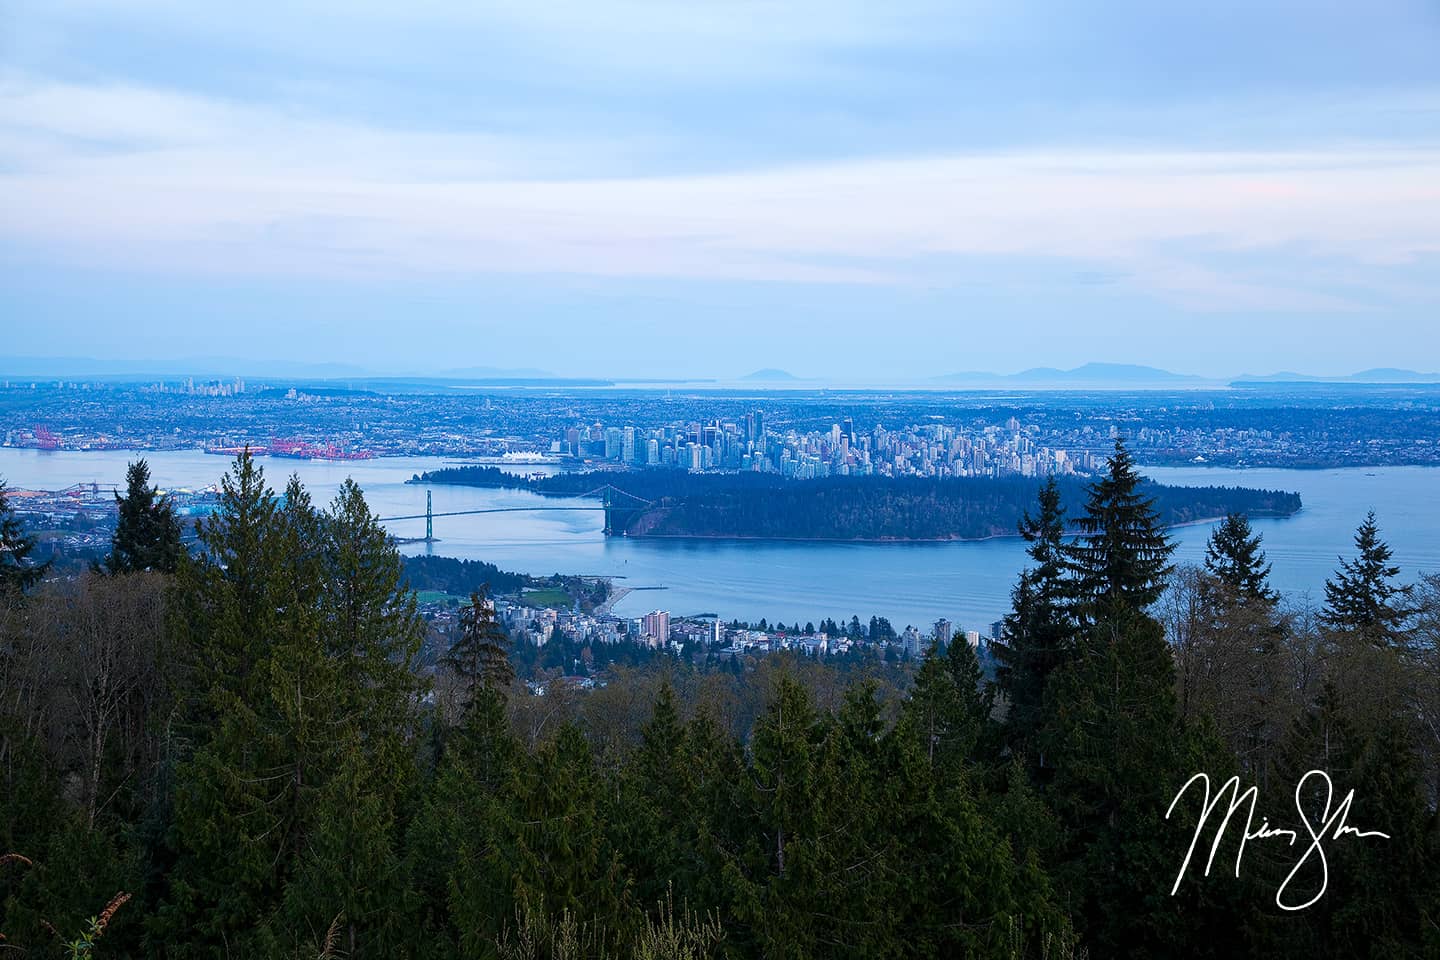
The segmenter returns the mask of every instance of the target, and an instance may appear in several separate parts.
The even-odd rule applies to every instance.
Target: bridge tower
[[[602,502],[604,509],[604,524],[603,535],[607,537],[612,535],[611,505],[612,507],[611,487],[607,484],[602,490]]]
[[[426,533],[425,538],[426,543],[433,542],[433,521],[432,492],[427,489]]]

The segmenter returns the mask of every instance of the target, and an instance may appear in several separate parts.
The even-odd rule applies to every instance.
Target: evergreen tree
[[[286,884],[283,921],[288,930],[305,930],[326,923],[339,912],[344,919],[336,928],[348,956],[388,954],[403,934],[391,905],[399,900],[405,886],[398,842],[400,807],[416,778],[414,751],[410,740],[423,687],[413,667],[426,628],[405,585],[400,557],[352,480],[345,481],[326,515],[317,517],[324,588],[315,605],[318,628],[313,636],[297,637],[300,669],[278,685],[304,688],[307,659],[321,666],[310,670],[312,698],[285,721],[295,731],[296,777],[307,779],[312,789],[303,794],[303,844],[296,844],[294,874]],[[306,744],[302,725],[309,721],[328,733],[326,749],[318,754]],[[295,479],[286,493],[287,504],[304,496]],[[285,713],[287,698],[276,692]]]
[[[1082,937],[1094,954],[1109,957],[1175,955],[1185,952],[1177,904],[1167,898],[1177,859],[1173,854],[1177,835],[1164,824],[1163,813],[1178,786],[1176,752],[1178,727],[1171,656],[1159,623],[1131,610],[1092,626],[1078,658],[1058,669],[1046,691],[1046,724],[1039,739],[1054,768],[1046,794],[1066,836],[1056,876],[1062,891],[1077,906]]]
[[[1045,686],[1054,669],[1072,652],[1076,627],[1073,609],[1073,590],[1066,553],[1064,516],[1058,484],[1053,474],[1038,494],[1039,515],[1026,514],[1019,528],[1034,566],[1022,572],[1012,594],[1012,612],[1005,618],[1002,640],[994,645],[997,684],[1008,702],[1007,739],[1014,748],[1030,748],[1040,725]]]
[[[390,906],[405,888],[397,843],[402,795],[414,780],[411,735],[420,685],[411,666],[424,629],[401,579],[400,559],[353,484],[347,483],[326,516],[316,511],[298,478],[292,477],[278,502],[247,454],[223,481],[220,510],[201,528],[202,554],[181,564],[180,589],[196,592],[179,619],[178,646],[192,664],[191,751],[176,768],[173,841],[176,848],[167,901],[154,918],[155,935],[189,945],[178,953],[204,954],[229,948],[249,955],[296,954],[334,920],[347,956],[383,956],[402,938],[402,925]]]
[[[116,493],[118,519],[110,553],[104,561],[104,570],[111,575],[143,571],[176,572],[182,550],[180,525],[169,497],[160,496],[157,488],[152,486],[147,460],[141,459],[129,464],[127,471],[127,490],[124,496]]]
[[[1405,624],[1413,612],[1408,603],[1412,587],[1397,585],[1394,581],[1401,571],[1391,562],[1392,550],[1379,536],[1375,515],[1371,510],[1358,529],[1355,538],[1357,556],[1352,560],[1341,559],[1341,566],[1325,585],[1326,607],[1321,616],[1321,623],[1334,632],[1348,634],[1377,646],[1393,646],[1401,642]]]
[[[921,737],[921,745],[927,760],[945,775],[957,774],[969,763],[979,759],[982,753],[989,754],[993,697],[982,686],[983,675],[973,648],[961,637],[951,642],[942,654],[934,644],[916,674],[914,687],[903,709],[912,716],[911,728]]]
[[[308,572],[318,568],[281,548],[305,536],[298,528],[310,526],[300,503],[290,500],[292,534],[286,538],[272,491],[247,450],[222,479],[219,507],[198,528],[202,551],[192,560],[182,560],[178,584],[182,605],[175,619],[174,649],[184,668],[178,697],[183,708],[180,732],[182,754],[175,772],[174,823],[169,837],[175,849],[165,902],[151,919],[151,934],[163,942],[173,942],[178,956],[201,956],[243,946],[247,953],[275,952],[280,948],[271,931],[260,931],[260,918],[272,915],[281,893],[298,798],[292,791],[308,782],[288,762],[271,692],[271,647],[301,615],[305,604],[294,597],[298,593],[318,594],[318,581],[306,583]],[[284,699],[299,708],[306,702],[303,688]],[[290,662],[285,672],[295,674],[299,664]]]
[[[1354,713],[1354,708],[1328,680],[1286,737],[1279,780],[1294,785],[1311,770],[1322,770],[1331,778],[1334,796],[1327,798],[1324,782],[1311,778],[1299,799],[1314,820],[1325,805],[1355,791],[1347,825],[1366,831],[1379,830],[1389,839],[1346,836],[1326,845],[1327,872],[1325,894],[1310,907],[1293,915],[1301,921],[1281,931],[1263,931],[1277,941],[1255,945],[1275,955],[1302,957],[1321,955],[1356,957],[1435,956],[1440,947],[1440,881],[1432,866],[1440,852],[1440,815],[1418,773],[1413,740],[1403,718],[1392,715],[1377,725]],[[1292,850],[1270,863],[1263,847],[1255,864],[1247,847],[1246,870],[1257,869],[1271,896],[1296,862]],[[1321,889],[1321,872],[1313,861],[1294,881],[1285,894],[1289,903],[1303,902]]]
[[[1275,751],[1288,719],[1289,698],[1282,651],[1286,628],[1277,593],[1269,586],[1270,565],[1260,547],[1261,539],[1243,514],[1230,514],[1211,532],[1203,567],[1177,579],[1176,610],[1184,613],[1172,639],[1183,667],[1184,716],[1207,715],[1240,761],[1242,769],[1264,788],[1268,782]]]
[[[1082,612],[1092,623],[1108,607],[1143,611],[1157,601],[1165,589],[1165,579],[1170,571],[1169,559],[1174,549],[1159,520],[1153,501],[1138,492],[1142,479],[1122,439],[1117,438],[1113,455],[1109,458],[1106,473],[1090,486],[1085,515],[1078,520],[1082,536],[1070,549]]]
[[[503,838],[514,833],[524,752],[509,727],[502,692],[481,686],[457,729],[449,733],[439,763],[425,788],[422,802],[406,833],[408,892],[401,898],[416,921],[408,939],[414,956],[484,956],[507,923],[514,920],[513,867]]]
[[[803,898],[807,880],[815,875],[813,863],[806,860],[822,827],[814,800],[817,783],[818,746],[826,730],[807,690],[787,669],[780,674],[769,706],[757,722],[752,738],[749,772],[741,796],[748,825],[740,857],[744,872],[734,896],[742,923],[754,929],[759,956],[804,958],[813,955],[818,921]]]
[[[36,544],[35,538],[26,534],[22,524],[9,503],[6,483],[0,479],[0,588],[7,587],[22,591],[27,590],[42,578],[49,569],[50,563],[37,564],[28,559]]]
[[[601,823],[603,784],[588,742],[577,726],[567,723],[522,766],[514,816],[504,819],[505,828],[496,842],[503,862],[509,864],[514,903],[555,916],[565,912],[607,932],[613,941],[633,925],[635,916],[619,855]]]
[[[440,661],[459,679],[464,691],[467,704],[474,703],[482,687],[505,693],[514,682],[514,671],[507,652],[508,638],[498,622],[493,602],[487,596],[488,588],[483,586],[472,594],[471,603],[462,610],[458,635]]]
[[[1278,595],[1269,585],[1268,578],[1271,568],[1260,545],[1262,536],[1254,532],[1246,515],[1231,513],[1213,530],[1207,543],[1204,565],[1206,572],[1240,602],[1272,604],[1278,600]]]

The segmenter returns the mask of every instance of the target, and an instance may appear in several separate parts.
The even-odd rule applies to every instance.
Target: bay
[[[603,536],[603,517],[593,501],[545,499],[523,491],[431,486],[435,513],[483,509],[570,506],[575,510],[496,513],[435,518],[436,543],[405,543],[402,551],[485,560],[506,569],[535,574],[576,573],[616,577],[618,586],[648,588],[629,593],[615,609],[633,617],[657,608],[678,614],[715,613],[727,618],[817,622],[823,617],[886,615],[898,629],[910,623],[923,628],[942,616],[967,629],[985,630],[1008,609],[1010,588],[1026,560],[1022,540],[900,544],[624,539]],[[1299,491],[1305,508],[1293,518],[1254,520],[1272,563],[1274,585],[1295,599],[1323,600],[1323,584],[1341,556],[1351,554],[1354,529],[1372,507],[1407,579],[1440,569],[1440,469],[1420,467],[1354,468],[1313,471],[1185,467],[1144,469],[1156,481],[1192,485],[1241,485]],[[349,463],[261,458],[269,482],[280,488],[291,471],[299,474],[318,503],[327,503],[348,475],[361,484],[372,507],[382,518],[424,513],[427,487],[405,483],[411,476],[451,462],[441,458],[383,458]],[[127,463],[138,455],[126,451],[68,452],[0,448],[0,476],[15,487],[52,490],[91,480],[106,488],[122,483]],[[156,482],[163,487],[202,487],[217,482],[229,459],[196,451],[146,453]],[[1174,529],[1178,562],[1199,562],[1211,527],[1203,524]],[[423,537],[424,518],[387,523],[397,537]]]

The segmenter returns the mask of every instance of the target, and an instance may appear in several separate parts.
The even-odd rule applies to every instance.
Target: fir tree
[[[1079,601],[1086,618],[1093,621],[1104,608],[1143,611],[1157,601],[1165,589],[1165,579],[1170,571],[1169,558],[1174,549],[1160,522],[1153,500],[1138,493],[1142,479],[1122,439],[1116,438],[1115,450],[1108,462],[1106,473],[1090,486],[1085,515],[1078,520],[1082,536],[1069,550],[1074,567]]]
[[[1321,616],[1321,623],[1334,632],[1352,635],[1377,646],[1391,646],[1400,644],[1405,624],[1413,612],[1408,603],[1412,590],[1410,586],[1399,586],[1394,581],[1399,574],[1399,567],[1391,563],[1392,550],[1379,536],[1375,515],[1371,510],[1355,534],[1356,558],[1352,560],[1341,559],[1340,569],[1325,583],[1326,607]]]
[[[127,490],[124,496],[116,494],[118,519],[110,553],[104,562],[104,570],[111,575],[143,571],[173,573],[178,565],[182,550],[180,525],[169,498],[160,496],[157,488],[152,486],[147,460],[141,459],[130,464],[127,470]]]
[[[35,538],[26,534],[23,526],[10,505],[7,494],[7,486],[4,481],[0,481],[0,587],[7,587],[22,591],[27,590],[42,578],[49,569],[50,563],[37,564],[28,559],[36,544]]]
[[[300,514],[314,521],[323,588],[311,602],[313,628],[294,638],[298,643],[285,661],[277,649],[277,700],[292,736],[294,776],[309,785],[301,797],[293,879],[287,882],[282,920],[287,930],[303,930],[325,923],[339,911],[344,919],[337,929],[347,952],[392,950],[403,933],[387,905],[400,899],[404,886],[398,842],[400,807],[416,776],[411,740],[422,686],[413,665],[426,629],[404,580],[400,557],[352,480],[346,480],[325,515]],[[305,500],[297,479],[284,495],[287,505]],[[308,741],[315,731],[320,733],[319,749]],[[296,702],[306,689],[305,703]]]
[[[410,666],[423,629],[400,577],[400,560],[353,484],[346,483],[328,516],[317,512],[298,478],[292,477],[278,503],[248,455],[241,457],[223,483],[221,508],[201,530],[203,553],[180,566],[181,589],[195,589],[197,599],[182,611],[178,640],[194,661],[195,721],[185,728],[195,747],[176,770],[175,829],[176,858],[166,903],[154,918],[156,935],[185,941],[196,955],[229,949],[249,955],[294,955],[342,911],[346,920],[335,928],[348,956],[384,955],[400,941],[403,927],[388,906],[405,890],[398,844],[401,795],[414,780],[411,735],[419,683]]]
[[[1271,568],[1260,545],[1261,535],[1253,531],[1247,516],[1231,513],[1213,530],[1207,543],[1204,566],[1207,573],[1242,603],[1252,602],[1270,604],[1278,600],[1278,595],[1269,585],[1268,578]]]
[[[272,693],[272,665],[281,667],[288,686],[301,669],[293,649],[280,637],[300,621],[305,604],[295,594],[318,594],[318,582],[303,586],[304,572],[316,568],[282,552],[282,544],[303,539],[303,504],[289,500],[291,536],[285,537],[273,492],[247,450],[222,479],[219,508],[200,525],[201,553],[181,563],[178,587],[184,603],[174,620],[176,656],[184,665],[178,696],[184,708],[179,731],[183,753],[175,772],[174,822],[170,837],[175,848],[165,901],[151,919],[151,936],[177,943],[176,956],[199,956],[238,948],[249,953],[278,952],[272,931],[261,931],[260,919],[271,915],[281,895],[300,791],[310,781],[295,775],[294,750],[287,750]],[[308,692],[302,684],[284,699],[300,711]],[[271,649],[278,641],[291,649],[276,665]]]
[[[1046,724],[1039,739],[1054,768],[1046,794],[1067,838],[1056,875],[1062,890],[1079,908],[1078,922],[1085,941],[1098,956],[1171,956],[1183,951],[1176,903],[1165,896],[1173,879],[1175,834],[1165,829],[1163,813],[1177,785],[1176,747],[1178,727],[1171,656],[1160,625],[1145,615],[1123,610],[1091,627],[1078,658],[1057,670],[1046,691]]]
[[[1012,612],[1005,618],[1003,639],[995,645],[997,684],[1008,700],[1007,737],[1013,747],[1029,747],[1040,724],[1045,686],[1051,673],[1072,651],[1075,632],[1072,584],[1068,578],[1069,566],[1066,554],[1064,515],[1058,485],[1053,474],[1039,492],[1039,515],[1026,514],[1018,529],[1028,543],[1027,552],[1035,566],[1022,572],[1012,594]]]
[[[488,597],[488,587],[483,586],[472,594],[471,603],[462,610],[458,635],[440,661],[459,679],[465,694],[467,704],[474,703],[481,689],[486,688],[503,693],[508,691],[514,680],[514,671],[507,652],[508,638],[498,622],[493,602]]]
[[[641,730],[641,742],[627,766],[620,795],[624,810],[616,810],[616,820],[624,825],[626,858],[637,870],[637,899],[646,906],[663,899],[671,883],[687,896],[695,888],[694,867],[686,853],[693,849],[693,782],[685,754],[685,731],[676,709],[673,689],[668,680],[663,681],[654,703],[651,716]]]
[[[983,675],[974,649],[961,637],[951,642],[943,653],[934,644],[916,674],[914,687],[904,709],[913,716],[912,728],[919,736],[927,760],[939,770],[957,773],[968,763],[979,758],[982,746],[990,747],[990,716],[993,705],[991,694],[982,688]]]
[[[1241,761],[1242,768],[1264,788],[1285,722],[1287,687],[1282,651],[1286,629],[1277,594],[1268,583],[1270,567],[1260,546],[1261,536],[1253,531],[1245,515],[1230,514],[1211,532],[1203,565],[1191,579],[1179,578],[1181,584],[1191,584],[1189,612],[1173,638],[1184,667],[1185,717],[1193,719],[1200,710],[1216,723],[1217,734],[1223,737]],[[1181,588],[1177,600],[1187,595]]]

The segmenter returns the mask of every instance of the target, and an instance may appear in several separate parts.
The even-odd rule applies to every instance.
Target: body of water
[[[1027,558],[1018,537],[976,542],[877,544],[628,539],[603,537],[603,516],[594,501],[546,499],[520,491],[431,486],[436,513],[498,507],[575,505],[575,512],[553,510],[436,518],[436,544],[406,544],[402,550],[485,560],[506,569],[536,574],[573,573],[618,577],[620,586],[665,588],[635,591],[619,603],[616,612],[637,616],[657,607],[679,614],[710,612],[730,618],[817,622],[823,617],[886,615],[899,628],[911,623],[924,627],[943,616],[969,629],[983,629],[1008,609],[1010,589]],[[1273,566],[1273,583],[1291,596],[1309,593],[1318,603],[1339,555],[1351,555],[1354,529],[1372,507],[1407,579],[1440,567],[1440,469],[1419,467],[1353,468],[1317,471],[1146,467],[1146,474],[1164,483],[1263,487],[1299,491],[1305,509],[1293,518],[1254,520]],[[386,458],[344,463],[263,458],[268,481],[279,489],[292,471],[299,474],[318,504],[327,503],[348,475],[361,485],[373,510],[385,517],[424,513],[426,487],[404,483],[410,476],[451,462],[440,458]],[[15,487],[56,490],[77,482],[123,483],[126,464],[137,455],[125,452],[52,452],[0,448],[0,476]],[[156,484],[197,487],[216,483],[230,461],[196,451],[147,454]],[[1210,530],[1208,524],[1175,529],[1178,562],[1200,562]],[[424,518],[388,524],[398,537],[423,537]]]

